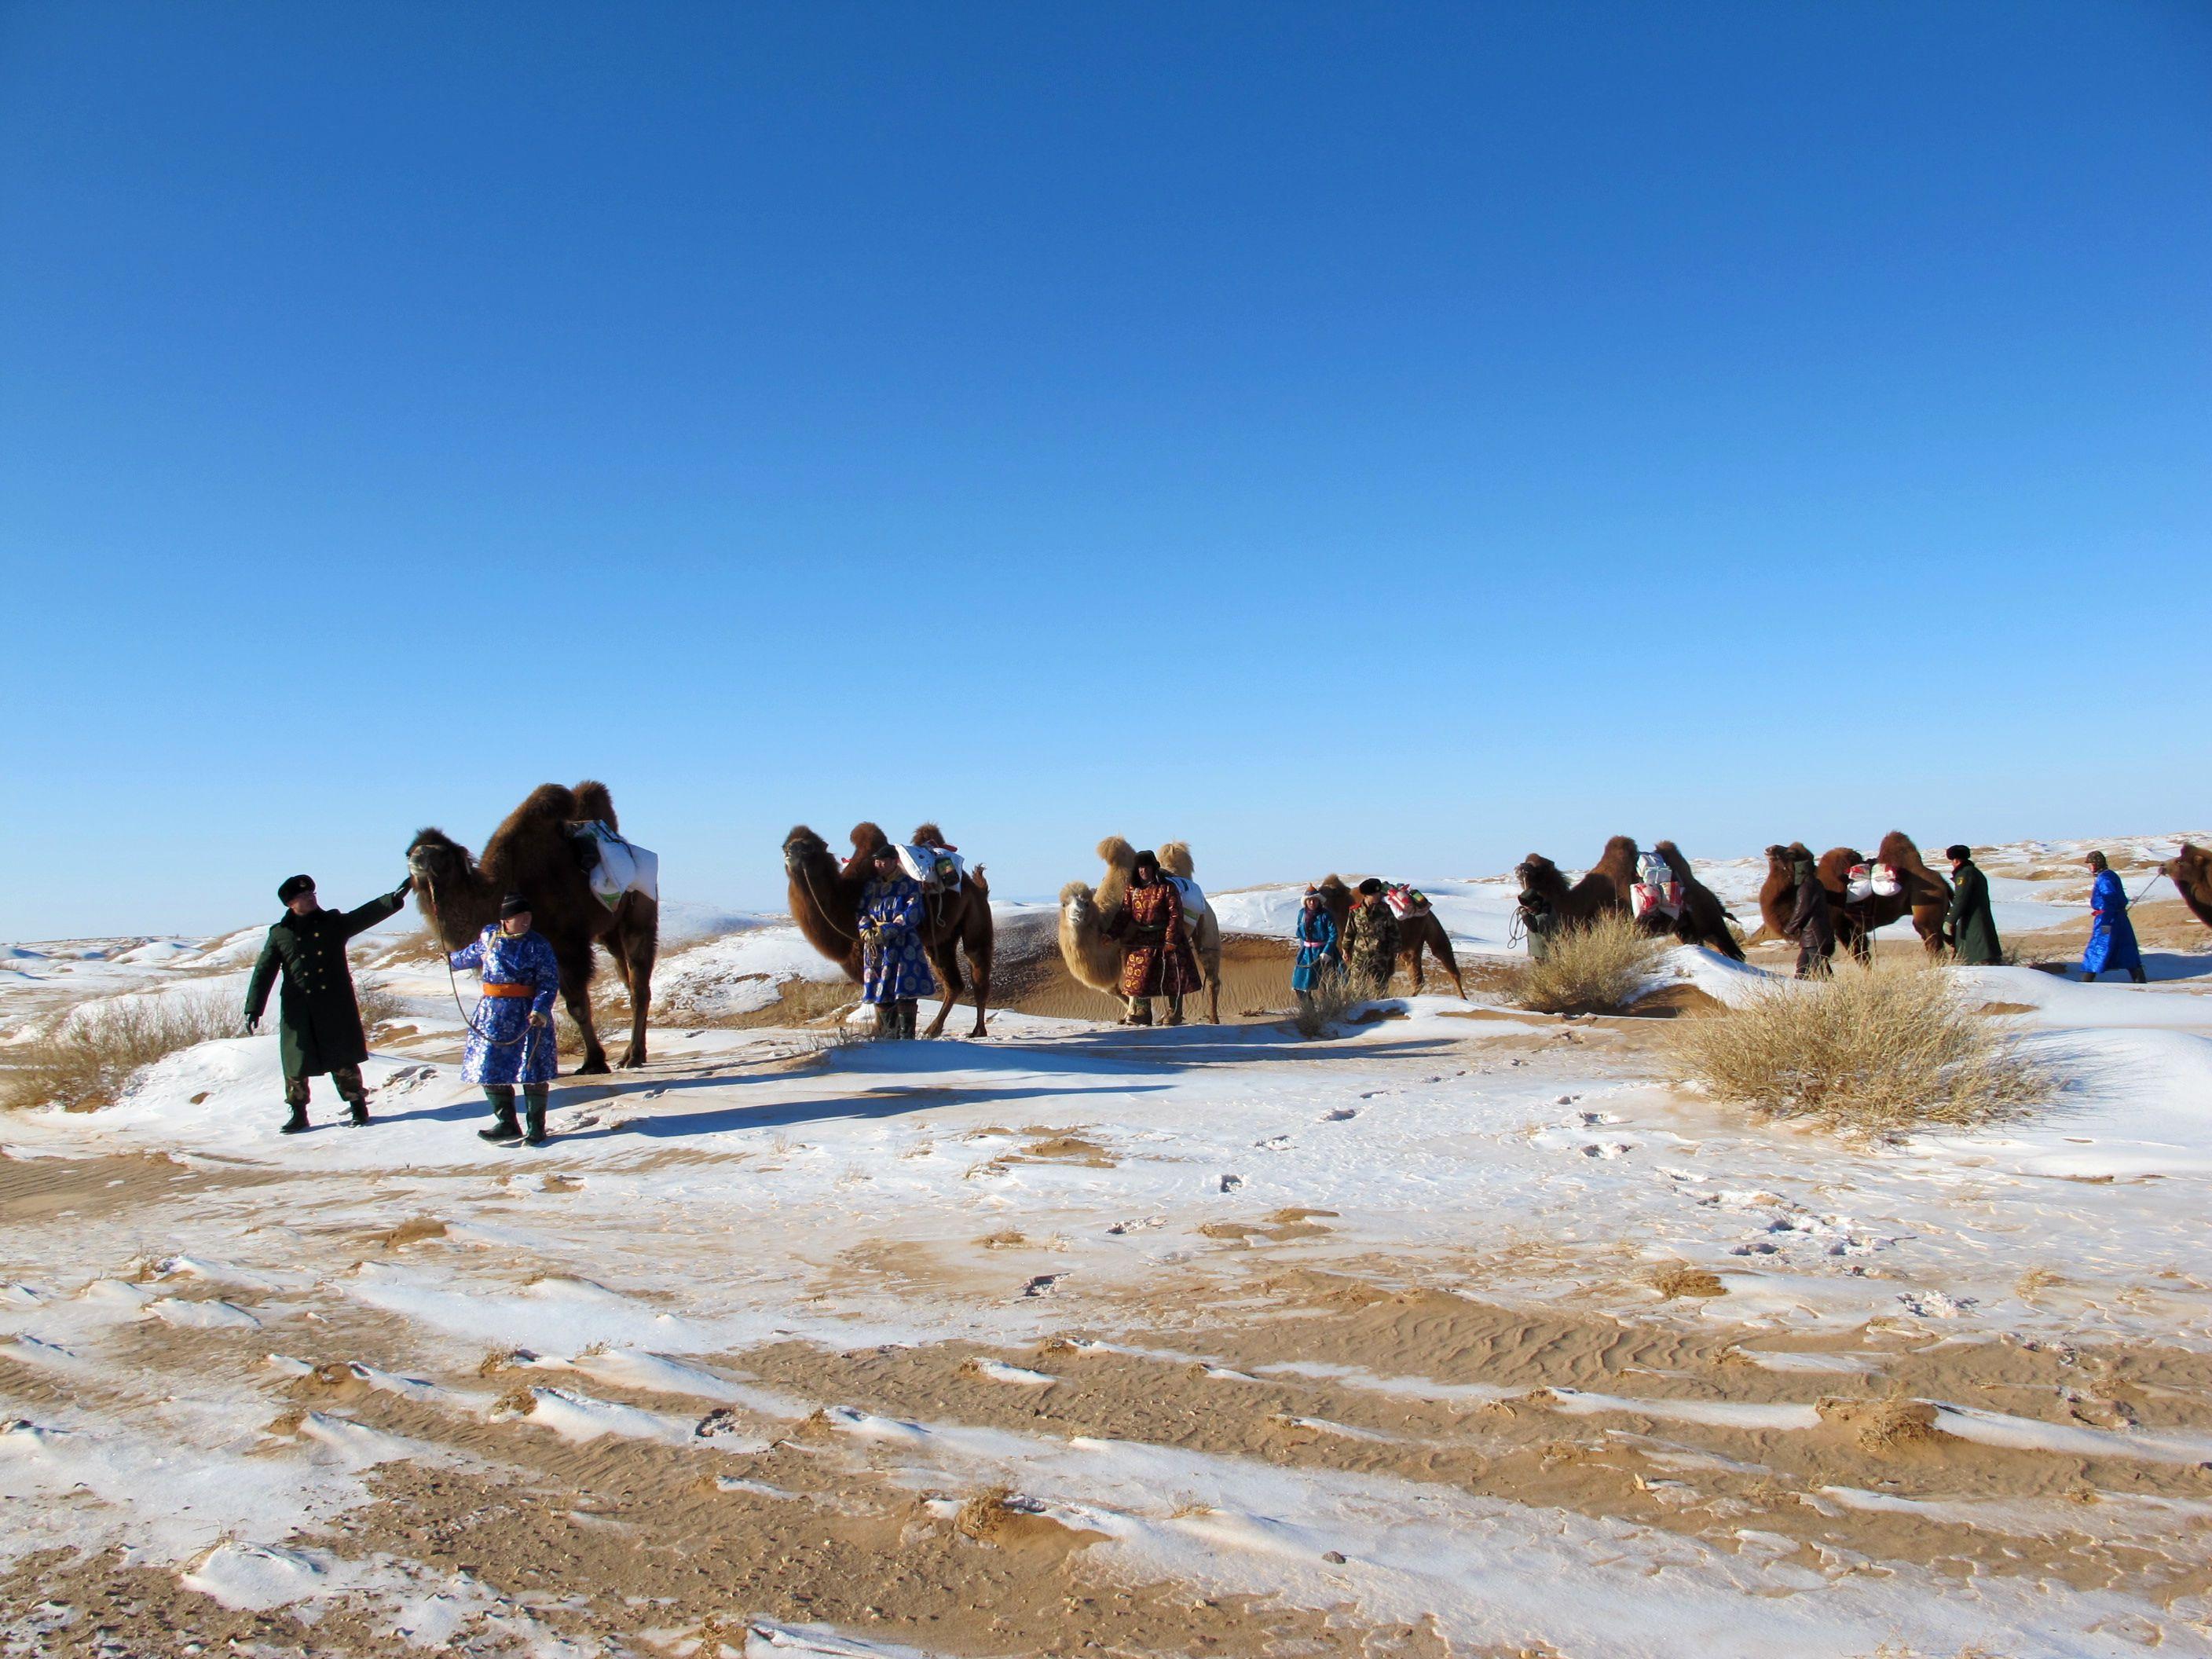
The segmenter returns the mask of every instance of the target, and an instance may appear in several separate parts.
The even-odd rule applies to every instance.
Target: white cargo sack
[[[1176,890],[1181,900],[1187,923],[1194,924],[1196,918],[1206,909],[1206,899],[1200,886],[1194,878],[1168,875],[1163,878]]]
[[[964,861],[956,851],[941,847],[897,845],[894,848],[904,873],[926,886],[934,886],[948,891],[958,889],[963,878]]]
[[[1850,867],[1847,876],[1846,896],[1848,902],[1854,903],[1864,902],[1871,899],[1875,893],[1873,868],[1867,864],[1855,864]]]
[[[596,854],[596,860],[589,871],[589,883],[595,896],[611,910],[617,907],[625,893],[635,891],[658,902],[658,855],[629,841],[602,820],[571,824],[571,833]]]
[[[1670,917],[1679,915],[1683,903],[1682,890],[1666,859],[1656,853],[1639,854],[1638,864],[1638,880],[1631,886],[1632,915],[1639,920],[1655,908]]]
[[[1873,895],[1886,897],[1897,897],[1904,892],[1903,882],[1895,868],[1888,864],[1876,863],[1871,866],[1869,880],[1870,890]]]

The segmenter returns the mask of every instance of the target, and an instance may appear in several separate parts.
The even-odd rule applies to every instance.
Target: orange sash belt
[[[482,986],[482,995],[488,997],[507,998],[531,998],[536,994],[536,987],[518,983],[488,983]]]

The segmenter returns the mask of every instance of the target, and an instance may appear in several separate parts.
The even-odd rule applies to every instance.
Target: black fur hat
[[[1370,896],[1382,893],[1383,890],[1383,884],[1379,878],[1369,878],[1360,883],[1357,890],[1362,895]]]
[[[1953,844],[1946,848],[1946,859],[1954,861],[1966,861],[1971,860],[1971,848],[1964,844]]]
[[[305,874],[297,874],[285,879],[278,888],[277,894],[280,902],[289,905],[295,897],[315,891],[315,883],[312,878]]]
[[[501,899],[499,914],[502,921],[520,915],[532,914],[532,907],[528,900],[520,893],[509,893]]]

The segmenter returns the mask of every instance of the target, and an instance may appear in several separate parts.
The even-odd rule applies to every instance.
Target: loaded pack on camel
[[[1110,936],[1109,930],[1125,901],[1137,850],[1122,836],[1108,836],[1098,844],[1097,853],[1108,866],[1097,886],[1074,881],[1061,889],[1059,938],[1062,957],[1073,977],[1086,987],[1116,997],[1120,994],[1125,961],[1132,941]],[[1194,863],[1187,842],[1171,842],[1162,844],[1158,852],[1163,878],[1176,887],[1183,908],[1185,930],[1199,965],[1208,998],[1208,1023],[1220,1023],[1219,1001],[1222,976],[1222,933],[1218,920],[1194,877]]]
[[[502,897],[518,892],[529,902],[535,928],[554,949],[563,1004],[583,1036],[585,1053],[578,1074],[605,1073],[610,1066],[594,1026],[589,992],[595,942],[606,948],[631,1003],[631,1041],[619,1064],[625,1067],[645,1065],[652,972],[657,955],[657,857],[621,837],[610,793],[603,783],[586,780],[574,787],[542,784],[494,831],[479,858],[435,827],[420,830],[406,852],[418,907],[446,952],[461,951],[497,920]]]
[[[973,982],[975,1014],[971,1036],[985,1036],[994,934],[983,866],[969,866],[934,823],[919,825],[907,843],[894,843],[873,822],[863,822],[851,831],[852,854],[842,861],[832,855],[824,839],[803,824],[792,830],[783,845],[790,913],[809,942],[857,984],[863,979],[863,951],[859,921],[860,902],[878,848],[892,847],[904,872],[921,884],[924,895],[923,948],[938,978],[942,1003],[923,1036],[938,1037],[966,988],[960,960],[963,951]]]
[[[1382,896],[1400,927],[1399,957],[1410,971],[1414,994],[1419,994],[1424,984],[1424,956],[1433,955],[1441,968],[1448,974],[1462,1001],[1467,994],[1449,934],[1425,895],[1407,884],[1384,884]],[[1342,940],[1357,895],[1340,875],[1332,872],[1317,884],[1324,907]]]
[[[1515,871],[1521,885],[1516,922],[1528,933],[1531,955],[1540,957],[1560,930],[1586,924],[1601,915],[1627,915],[1643,933],[1715,951],[1735,961],[1744,959],[1723,903],[1696,875],[1674,842],[1662,839],[1650,854],[1641,854],[1632,837],[1610,837],[1599,860],[1571,888],[1556,865],[1542,854],[1531,854]]]
[[[1850,847],[1832,848],[1814,860],[1816,878],[1828,895],[1838,942],[1863,964],[1871,959],[1873,933],[1909,914],[1923,946],[1931,955],[1941,952],[1944,919],[1952,896],[1949,884],[1927,866],[1911,837],[1896,830],[1884,836],[1873,860]],[[1759,908],[1767,931],[1784,937],[1794,905],[1796,862],[1814,857],[1802,842],[1767,847],[1769,867],[1759,893]]]

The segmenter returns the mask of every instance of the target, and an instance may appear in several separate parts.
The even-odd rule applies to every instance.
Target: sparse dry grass
[[[1669,1069],[1675,1080],[1699,1084],[1722,1101],[1747,1105],[1765,1116],[1808,1118],[1832,1127],[1881,1134],[1931,1126],[1969,1127],[2014,1115],[2048,1100],[2057,1079],[2020,1051],[2017,1037],[1986,1018],[1939,966],[1909,959],[1878,959],[1870,969],[1842,963],[1829,981],[1785,981],[1762,988],[1741,1006],[1680,1021],[1668,1048]]]
[[[356,1002],[365,1031],[396,1023],[405,1016],[406,1011],[404,1000],[384,985],[356,985]]]
[[[241,1018],[231,996],[205,993],[124,996],[83,1004],[53,1019],[35,1037],[0,1048],[0,1109],[20,1109],[56,1103],[71,1111],[87,1111],[113,1103],[139,1070],[167,1055],[212,1039],[238,1035]]]
[[[1553,941],[1546,959],[1515,964],[1505,988],[1508,998],[1521,1007],[1540,1012],[1614,1012],[1627,1006],[1650,981],[1667,942],[1639,933],[1630,917],[1608,913],[1562,930]]]
[[[1384,994],[1370,983],[1356,981],[1348,972],[1340,969],[1324,974],[1317,986],[1293,1018],[1300,1035],[1310,1039],[1322,1037],[1355,1007]]]

